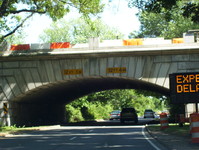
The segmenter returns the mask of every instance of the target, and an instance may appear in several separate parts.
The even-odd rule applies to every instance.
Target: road
[[[94,149],[99,150],[101,149],[106,150],[147,150],[167,150],[160,145],[146,133],[143,125],[127,125],[129,124],[121,126],[66,126],[56,127],[48,129],[43,130],[24,133],[20,135],[13,135],[5,137],[0,137],[0,150],[67,150],[90,150]]]
[[[78,126],[76,125],[83,126],[119,126],[121,125],[120,120],[115,119],[113,120],[99,120],[96,122],[89,122],[85,121],[87,122],[72,123],[66,124],[69,126]],[[157,118],[147,118],[139,117],[138,120],[138,125],[154,124],[155,124],[159,123],[159,119],[157,122]],[[135,123],[130,121],[129,122],[125,122],[125,125],[135,125]]]

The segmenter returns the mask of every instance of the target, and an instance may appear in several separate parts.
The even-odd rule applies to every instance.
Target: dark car
[[[122,111],[118,110],[115,110],[111,112],[110,115],[110,120],[116,119],[120,119],[120,112]]]
[[[138,121],[138,117],[135,109],[133,108],[123,108],[120,114],[120,122],[123,123],[126,121],[134,121],[137,125]]]

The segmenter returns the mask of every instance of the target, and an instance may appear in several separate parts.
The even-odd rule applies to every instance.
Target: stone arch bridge
[[[169,73],[188,72],[199,71],[199,46],[196,42],[191,44],[179,44],[140,46],[124,46],[88,48],[74,48],[52,49],[40,49],[9,51],[5,51],[1,52],[0,61],[0,125],[25,125],[50,124],[59,123],[64,121],[64,106],[75,99],[93,92],[111,89],[131,89],[129,88],[150,90],[169,96]]]

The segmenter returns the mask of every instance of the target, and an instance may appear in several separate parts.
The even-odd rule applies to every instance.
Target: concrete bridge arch
[[[118,89],[137,89],[148,90],[160,93],[169,96],[169,90],[163,87],[149,83],[140,80],[121,77],[103,77],[99,76],[101,77],[80,78],[69,80],[59,81],[55,83],[51,83],[38,87],[23,94],[13,99],[13,104],[17,108],[13,110],[14,115],[13,116],[13,122],[18,125],[36,125],[57,124],[65,122],[65,105],[78,98],[95,92],[107,90]]]

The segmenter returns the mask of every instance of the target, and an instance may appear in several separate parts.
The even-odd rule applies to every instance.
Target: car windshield
[[[145,110],[145,112],[148,112],[153,113],[153,111],[151,110]]]
[[[116,114],[120,113],[120,111],[112,111],[111,114]]]
[[[125,108],[127,109],[123,109],[122,112],[128,112],[126,113],[135,112],[135,109],[131,108]]]

